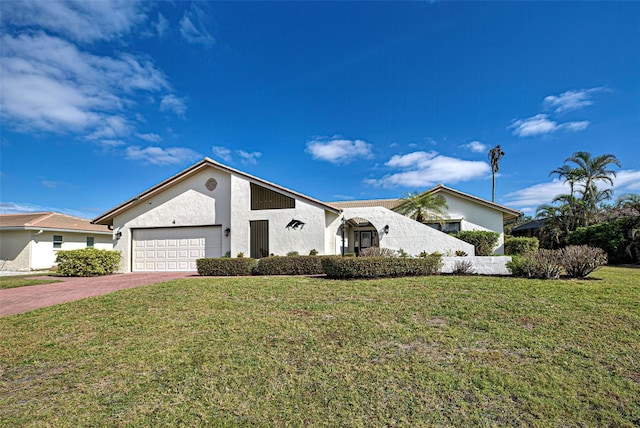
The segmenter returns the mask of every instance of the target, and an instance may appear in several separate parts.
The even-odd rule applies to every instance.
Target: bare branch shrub
[[[475,271],[473,267],[473,263],[471,261],[467,260],[457,260],[454,264],[452,273],[456,275],[470,275],[474,273]]]

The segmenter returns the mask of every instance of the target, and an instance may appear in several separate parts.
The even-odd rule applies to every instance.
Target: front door
[[[269,233],[268,220],[259,220],[257,221],[250,221],[250,257],[256,259],[269,256]]]

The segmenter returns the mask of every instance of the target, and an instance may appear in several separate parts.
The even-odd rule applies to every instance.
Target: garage
[[[133,260],[133,270],[138,272],[149,271],[197,271],[196,261],[198,258],[211,257],[222,257],[221,243],[222,239],[221,226],[200,226],[198,227],[183,227],[136,229],[132,230]]]

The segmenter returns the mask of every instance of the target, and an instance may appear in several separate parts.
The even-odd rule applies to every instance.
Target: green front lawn
[[[593,274],[593,280],[548,281],[505,278],[447,276],[359,281],[334,281],[316,278],[254,277],[220,279],[192,278],[133,289],[0,319],[0,426],[479,426],[640,426],[640,269],[605,268]]]
[[[0,289],[5,289],[21,287],[35,285],[53,283],[62,282],[54,279],[35,279],[31,277],[36,276],[41,276],[44,274],[25,274],[27,275],[9,276],[0,276]]]

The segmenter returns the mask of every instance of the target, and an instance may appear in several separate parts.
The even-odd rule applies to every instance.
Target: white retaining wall
[[[452,273],[456,262],[465,261],[471,261],[473,265],[473,269],[472,274],[485,275],[511,275],[511,273],[505,264],[513,259],[509,256],[468,256],[466,257],[443,257],[443,266],[441,270],[442,273]]]

